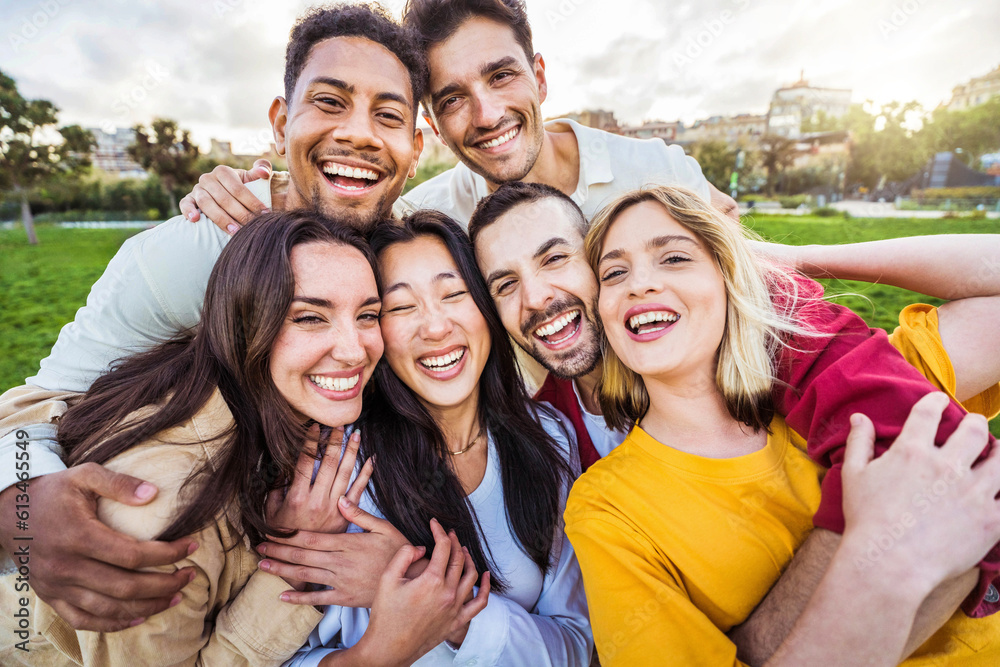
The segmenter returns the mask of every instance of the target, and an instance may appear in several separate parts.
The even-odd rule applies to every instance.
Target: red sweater
[[[829,469],[823,480],[821,503],[814,520],[815,526],[842,533],[844,528],[841,474],[850,415],[858,411],[871,418],[876,430],[875,456],[883,454],[895,440],[915,403],[923,396],[937,389],[892,346],[885,331],[871,328],[849,309],[816,299],[806,307],[804,320],[815,330],[831,336],[821,338],[799,337],[792,340],[779,361],[778,376],[780,382],[774,392],[775,405],[791,428],[807,439],[809,456]],[[996,587],[1000,576],[1000,545],[995,545],[981,562],[979,584],[962,607],[972,617],[987,616],[1000,610]],[[967,412],[953,400],[944,413],[935,441],[940,447],[954,431]],[[808,296],[822,296],[822,287],[814,281],[797,276],[800,292]],[[991,435],[984,456],[996,442]]]

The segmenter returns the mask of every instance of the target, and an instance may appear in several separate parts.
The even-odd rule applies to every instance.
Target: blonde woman
[[[797,319],[810,304],[784,272],[758,264],[742,231],[683,189],[655,188],[626,194],[598,215],[587,238],[587,253],[600,285],[599,310],[605,333],[601,406],[610,426],[633,429],[623,444],[588,470],[573,487],[566,511],[566,530],[581,563],[598,653],[603,665],[742,664],[726,632],[744,621],[770,590],[810,532],[824,470],[808,456],[804,442],[775,414],[773,396],[775,358],[787,340],[810,341]],[[871,462],[872,423],[856,416],[844,468],[846,531],[835,556],[792,631],[767,664],[897,664],[918,647],[913,664],[964,659],[966,664],[995,664],[1000,657],[1000,618],[970,619],[954,609],[978,579],[974,565],[1000,537],[1000,509],[991,499],[1000,489],[1000,455],[970,468],[988,441],[983,417],[967,417],[942,449],[932,447],[938,421],[949,401],[939,392],[920,401],[890,452]],[[981,408],[997,408],[996,391],[963,383],[964,395],[956,395],[957,378],[983,374],[947,360],[952,349],[981,345],[990,331],[967,322],[941,337],[934,308],[913,306],[904,311],[892,344],[954,399],[978,399]],[[923,513],[912,500],[951,463],[953,476]],[[949,602],[927,630],[927,599],[945,594]],[[776,307],[768,293],[783,288],[787,294]],[[928,642],[920,640],[944,623]]]

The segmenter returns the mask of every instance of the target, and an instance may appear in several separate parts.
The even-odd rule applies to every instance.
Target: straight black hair
[[[522,549],[543,572],[548,572],[553,542],[560,518],[560,494],[571,473],[566,460],[539,421],[541,411],[553,417],[554,413],[530,400],[515,361],[512,346],[475,262],[471,243],[461,227],[444,213],[422,209],[404,218],[401,224],[381,224],[369,239],[373,250],[379,258],[391,246],[425,237],[440,239],[450,253],[473,300],[486,321],[491,338],[490,353],[479,381],[478,414],[480,423],[494,442],[498,456],[508,522]],[[478,522],[454,471],[442,431],[416,395],[393,373],[384,357],[374,371],[372,397],[365,401],[361,419],[361,458],[378,454],[372,480],[374,501],[383,515],[415,545],[435,546],[428,522],[433,516],[447,529],[454,529],[461,543],[468,548],[479,572],[490,570],[494,589],[503,593],[507,584],[492,566],[488,546],[479,538]]]

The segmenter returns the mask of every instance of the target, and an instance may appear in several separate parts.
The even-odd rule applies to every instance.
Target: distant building
[[[955,87],[952,92],[952,98],[947,107],[952,110],[962,110],[985,103],[991,97],[1000,95],[1000,65],[991,72],[981,77],[973,78],[967,83]]]
[[[128,155],[127,149],[135,141],[135,131],[129,128],[119,128],[113,133],[109,133],[99,128],[87,128],[93,135],[96,141],[96,145],[91,156],[93,167],[121,178],[146,178],[147,172]]]
[[[669,144],[676,143],[679,132],[683,131],[683,125],[680,121],[666,122],[665,121],[646,121],[642,125],[621,127],[621,135],[641,139],[658,138]]]
[[[809,85],[808,81],[801,79],[791,86],[778,89],[773,95],[767,118],[767,132],[797,140],[802,134],[802,125],[804,121],[814,119],[821,111],[829,118],[838,118],[848,113],[851,102],[851,90],[814,87]]]
[[[587,127],[607,131],[612,133],[619,134],[621,130],[613,111],[584,109],[583,111],[566,114],[563,117],[573,120]]]
[[[715,116],[697,121],[689,127],[684,127],[678,138],[677,142],[685,146],[708,141],[720,141],[733,145],[744,147],[757,143],[760,137],[766,133],[767,127],[767,115],[740,114],[735,116]]]

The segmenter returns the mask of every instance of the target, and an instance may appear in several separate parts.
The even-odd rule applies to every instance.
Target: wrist
[[[862,594],[868,594],[898,606],[917,608],[936,587],[942,578],[929,570],[926,563],[914,562],[904,548],[871,538],[865,539],[854,534],[845,533],[829,569],[830,576],[840,576],[845,583]]]

